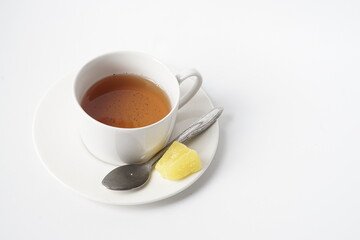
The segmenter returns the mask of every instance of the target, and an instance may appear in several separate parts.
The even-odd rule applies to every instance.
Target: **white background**
[[[360,170],[360,110],[360,1],[316,1],[312,0],[290,1],[247,0],[243,1],[55,1],[18,1],[2,0],[0,7],[0,239],[252,239],[360,239]],[[152,204],[130,207],[105,205],[88,200],[64,187],[46,171],[36,153],[32,140],[32,123],[36,107],[47,90],[64,76],[95,56],[114,50],[135,50],[149,53],[178,68],[196,67],[204,77],[203,88],[210,96],[216,105],[225,107],[225,111],[220,120],[220,139],[217,153],[210,168],[193,186],[172,198]]]

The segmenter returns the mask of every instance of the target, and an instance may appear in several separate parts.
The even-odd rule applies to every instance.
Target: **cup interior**
[[[114,53],[109,53],[96,58],[88,63],[81,69],[76,78],[74,88],[75,94],[78,104],[80,104],[84,95],[89,88],[98,81],[105,77],[115,74],[133,74],[141,76],[153,82],[166,92],[171,104],[171,112],[178,106],[179,96],[179,85],[177,80],[173,73],[163,64],[151,56],[142,53],[132,52],[118,52]]]

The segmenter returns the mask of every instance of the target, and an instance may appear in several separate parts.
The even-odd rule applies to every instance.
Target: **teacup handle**
[[[191,77],[195,77],[195,81],[194,84],[189,91],[182,96],[179,101],[179,108],[180,108],[184,105],[197,93],[201,86],[202,82],[202,77],[200,73],[195,69],[189,69],[185,71],[184,71],[181,73],[176,75],[176,77],[180,85],[181,85],[182,82]]]

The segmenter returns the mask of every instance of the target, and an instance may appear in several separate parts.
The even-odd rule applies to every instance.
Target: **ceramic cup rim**
[[[159,60],[153,56],[149,54],[137,51],[115,51],[99,55],[93,58],[82,66],[78,72],[73,82],[73,95],[75,99],[77,107],[80,108],[81,113],[88,119],[93,122],[96,122],[97,125],[107,128],[119,131],[126,131],[130,132],[139,131],[154,127],[160,124],[166,120],[178,110],[179,103],[180,97],[180,92],[179,83],[177,79],[175,74],[163,63]],[[177,82],[178,86],[176,91],[177,96],[171,109],[167,115],[158,121],[154,123],[142,127],[132,128],[125,128],[108,125],[98,121],[85,112],[85,111],[81,106],[79,99],[76,92],[76,85],[78,81],[79,76],[84,69],[99,59],[108,57],[114,55],[120,55],[118,54],[125,55],[135,55],[148,58],[155,62],[163,68],[169,75],[173,80]],[[163,89],[163,90],[168,96],[168,92]]]

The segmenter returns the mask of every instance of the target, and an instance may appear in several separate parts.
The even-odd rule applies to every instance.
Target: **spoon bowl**
[[[149,178],[151,167],[148,163],[141,164],[131,164],[122,166],[114,169],[103,179],[102,184],[109,189],[114,190],[127,190],[139,187],[146,183]]]

